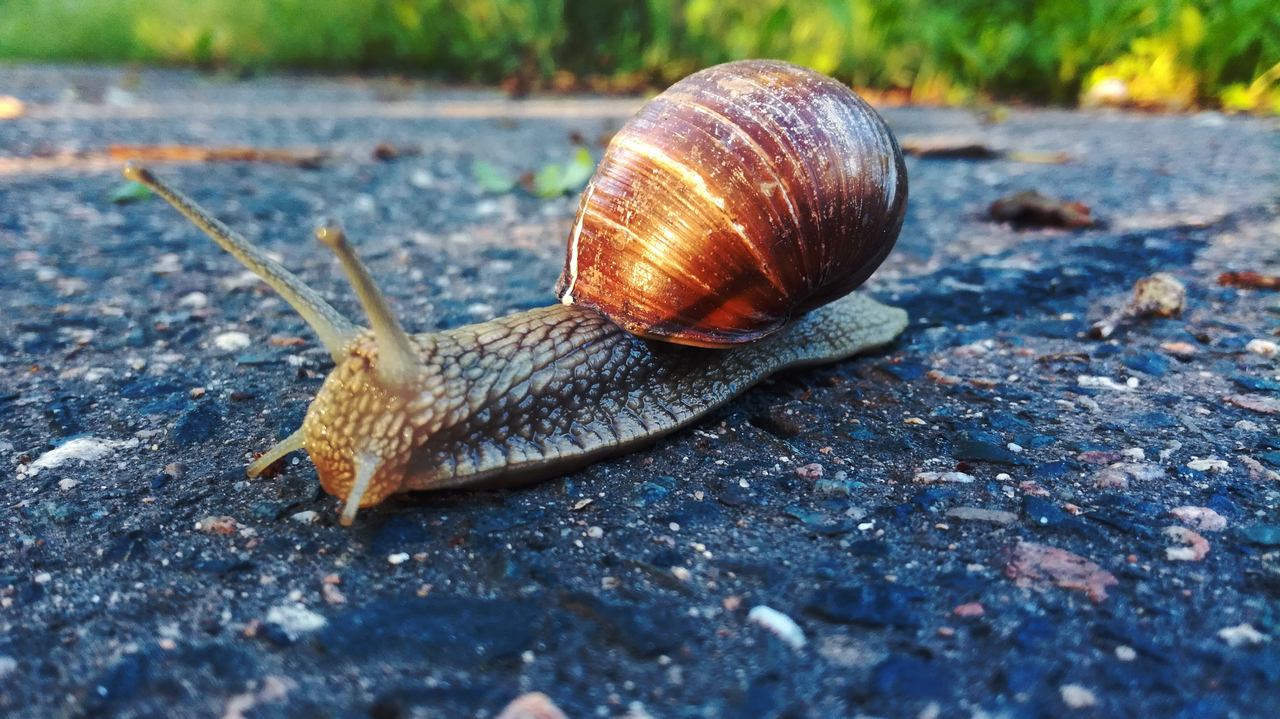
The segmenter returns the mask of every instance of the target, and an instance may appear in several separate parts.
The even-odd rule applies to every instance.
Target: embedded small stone
[[[801,649],[806,645],[806,639],[804,633],[797,623],[788,616],[767,606],[760,605],[752,608],[748,614],[748,621],[761,626],[773,633],[794,649]]]

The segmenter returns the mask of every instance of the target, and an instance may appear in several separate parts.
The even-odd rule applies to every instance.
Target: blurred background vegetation
[[[955,103],[992,99],[1064,104],[1110,99],[1162,110],[1216,105],[1233,110],[1280,112],[1280,0],[630,0],[11,0],[0,0],[0,57],[14,60],[167,63],[249,72],[278,69],[394,73],[450,80],[502,82],[515,91],[540,90],[626,92],[663,86],[707,64],[749,57],[775,57],[806,65],[895,100]]]

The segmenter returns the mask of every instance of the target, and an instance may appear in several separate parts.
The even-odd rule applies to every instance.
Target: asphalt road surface
[[[910,211],[897,249],[864,290],[911,313],[911,326],[895,344],[847,362],[778,376],[656,446],[533,486],[508,491],[412,493],[363,511],[347,529],[304,453],[291,454],[278,477],[248,481],[243,466],[297,426],[333,360],[293,310],[157,198],[117,204],[121,146],[247,147],[323,154],[319,162],[154,162],[156,170],[270,252],[352,318],[364,319],[335,262],[309,235],[317,216],[337,216],[411,332],[451,328],[551,303],[577,198],[487,193],[473,174],[478,160],[514,177],[571,158],[580,141],[595,155],[641,101],[609,98],[506,99],[490,90],[436,88],[390,80],[271,77],[241,81],[178,71],[0,67],[0,92],[26,102],[26,115],[0,123],[0,714],[29,717],[494,717],[518,694],[542,691],[569,717],[1266,717],[1280,714],[1280,292],[1219,285],[1223,271],[1280,273],[1279,140],[1273,119],[1020,109],[1003,112],[885,107],[885,118],[904,143],[983,144],[985,157],[909,157]],[[1100,226],[1077,229],[1018,227],[988,219],[990,202],[1024,189],[1088,205]],[[1124,317],[1109,338],[1092,339],[1090,325],[1126,307],[1136,281],[1159,271],[1186,285],[1185,311],[1172,319]]]

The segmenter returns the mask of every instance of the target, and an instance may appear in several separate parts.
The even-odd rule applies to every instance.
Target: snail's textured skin
[[[894,246],[906,212],[907,175],[900,147],[880,116],[845,85],[812,70],[780,61],[756,60],[724,64],[690,75],[650,101],[613,139],[583,196],[557,290],[562,302],[596,308],[632,333],[703,346],[739,345],[776,331],[790,318],[850,292],[868,278]]]
[[[520,484],[554,476],[654,440],[695,420],[780,369],[835,361],[893,340],[906,325],[906,313],[860,295],[849,295],[793,321],[781,332],[752,345],[726,350],[699,349],[637,338],[591,309],[560,305],[538,309],[481,324],[412,338],[420,369],[412,391],[389,393],[380,389],[374,366],[378,350],[371,334],[361,335],[347,360],[331,373],[310,409],[304,427],[307,451],[322,470],[326,490],[340,497],[347,496],[354,472],[348,459],[357,451],[375,451],[383,462],[361,505],[373,505],[395,491]]]

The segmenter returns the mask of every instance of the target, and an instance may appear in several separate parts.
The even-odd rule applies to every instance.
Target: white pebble
[[[37,574],[33,577],[33,581],[37,584],[45,584],[51,581],[53,576],[48,572],[42,572]]]
[[[1133,387],[1117,383],[1109,377],[1081,375],[1077,378],[1078,387],[1086,388],[1105,389],[1119,391],[1131,391]]]
[[[602,528],[598,526],[592,526],[588,528],[586,533],[589,538],[596,539],[603,538],[604,532]]]
[[[51,468],[56,467],[70,460],[93,461],[99,460],[111,453],[121,443],[116,441],[99,439],[92,437],[81,437],[70,441],[57,448],[46,453],[32,463],[30,468]]]
[[[1263,642],[1270,641],[1270,637],[1258,631],[1248,622],[1237,626],[1225,628],[1219,631],[1217,635],[1231,646],[1235,647],[1247,644],[1259,644]]]
[[[233,331],[229,331],[221,334],[214,338],[214,345],[220,350],[229,352],[244,349],[251,345],[251,340],[249,336],[243,332]]]
[[[1280,345],[1273,341],[1258,339],[1254,339],[1246,344],[1245,349],[1250,352],[1265,355],[1274,355],[1280,352]]]
[[[318,518],[318,513],[311,510],[300,512],[291,515],[290,519],[297,522],[306,524],[313,522]]]
[[[760,605],[751,609],[748,615],[748,621],[763,627],[777,636],[794,649],[802,649],[806,643],[806,639],[803,631],[796,622],[786,615],[765,605]]]
[[[324,616],[308,609],[300,604],[289,604],[273,607],[268,610],[265,621],[279,625],[291,638],[296,639],[298,635],[322,628],[327,622]]]
[[[1212,456],[1210,458],[1193,460],[1188,462],[1186,466],[1192,470],[1217,474],[1230,473],[1230,465],[1225,461]]]
[[[399,553],[392,554],[387,557],[388,562],[393,565],[398,565],[402,564],[410,559],[410,555],[404,551]]]
[[[1140,462],[1145,461],[1145,454],[1143,448],[1130,448],[1121,450],[1121,455],[1132,462]]]
[[[59,481],[59,488],[63,491],[68,491],[76,487],[80,483],[76,480],[71,478],[64,478]]]
[[[1014,453],[1021,453],[1024,449],[1021,445],[1011,442],[1006,445],[1008,450]]]
[[[181,298],[178,302],[179,306],[189,307],[193,309],[202,309],[208,306],[209,302],[208,296],[202,292],[196,291],[188,294]]]
[[[1118,645],[1115,649],[1115,655],[1118,660],[1126,662],[1133,661],[1137,658],[1137,653],[1135,649],[1126,645]]]
[[[1132,389],[1136,389],[1139,385],[1139,379],[1135,377],[1130,377],[1125,382],[1126,386]]]
[[[1080,709],[1095,706],[1097,702],[1096,698],[1092,691],[1082,686],[1075,684],[1067,684],[1060,687],[1060,693],[1063,701],[1070,709]]]

